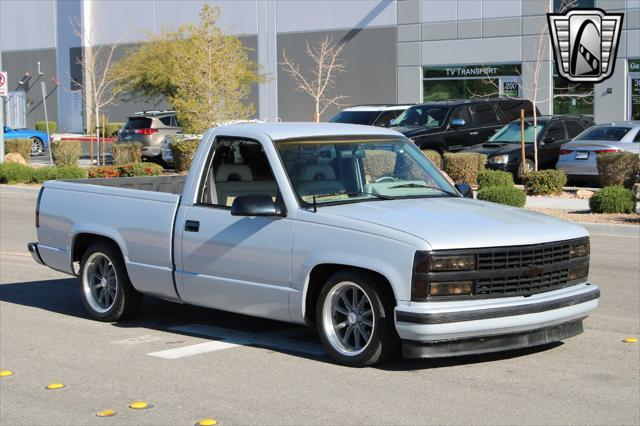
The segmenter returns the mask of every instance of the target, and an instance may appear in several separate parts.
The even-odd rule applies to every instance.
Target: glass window
[[[563,114],[580,115],[593,115],[594,111],[593,83],[578,83],[570,82],[561,77],[554,76],[554,88],[553,113],[557,115]]]
[[[277,146],[292,185],[299,199],[307,206],[315,201],[317,205],[371,201],[385,199],[456,196],[455,190],[434,165],[430,163],[414,144],[394,139],[360,140],[347,139],[336,141],[278,141]]]
[[[159,120],[166,126],[171,126],[172,124],[172,117],[170,116],[166,116],[164,117],[160,117]]]
[[[472,117],[468,106],[461,106],[463,107],[458,107],[454,109],[453,114],[452,112],[451,120],[458,119],[462,119],[465,121],[465,125],[457,128],[458,129],[463,129],[468,128],[473,126]]]
[[[590,9],[594,8],[595,0],[554,0],[554,13],[563,13],[567,11],[571,8],[585,8]]]
[[[525,109],[524,110],[525,117],[530,117],[533,113],[532,104],[530,101],[508,100],[504,100],[497,103],[499,108],[505,116],[507,121],[512,121],[520,118],[521,109]]]
[[[442,127],[446,118],[449,108],[449,107],[430,104],[412,107],[406,110],[395,120],[397,126],[412,127],[425,126],[423,127],[435,128]]]
[[[126,129],[137,129],[150,128],[152,121],[150,118],[142,117],[130,117],[124,127]]]
[[[217,138],[213,147],[214,151],[211,162],[202,185],[199,200],[201,204],[211,205],[229,208],[237,196],[248,195],[270,195],[275,201],[278,191],[277,184],[270,167],[269,162],[261,145],[255,141],[230,138]]]
[[[633,142],[640,142],[640,128],[638,128],[635,136],[633,140]]]
[[[342,111],[332,118],[331,117],[330,122],[340,123],[344,123],[359,124],[368,125],[372,123],[378,113],[377,111]]]
[[[596,126],[588,129],[575,138],[575,140],[590,140],[613,141],[619,141],[632,129],[629,127]]]
[[[489,142],[521,143],[521,126],[520,122],[513,122],[508,124],[501,129],[489,139]],[[533,143],[534,137],[534,127],[532,122],[525,122],[525,143]],[[540,135],[544,127],[544,123],[539,122],[537,126],[537,135]]]
[[[390,127],[391,123],[403,111],[399,110],[390,110],[388,111],[383,111],[375,120],[374,125],[384,127]]]
[[[549,124],[546,130],[543,141],[548,142],[560,141],[566,139],[566,135],[565,128],[562,122],[557,121]]]
[[[478,104],[473,107],[475,112],[476,122],[478,126],[489,125],[494,125],[499,123],[500,121],[497,116],[494,108],[492,103],[485,103],[483,104]]]
[[[565,125],[567,129],[568,135],[568,137],[572,139],[574,138],[581,133],[584,129],[578,122],[574,121],[565,121]]]
[[[454,99],[480,98],[497,96],[499,89],[499,81],[496,77],[491,79],[457,79],[453,80],[439,79],[434,79],[423,80],[423,102]]]

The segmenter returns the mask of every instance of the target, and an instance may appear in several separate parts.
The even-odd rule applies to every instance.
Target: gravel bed
[[[640,225],[640,214],[637,213],[633,214],[600,214],[592,213],[587,210],[581,211],[556,209],[536,208],[527,208],[527,209],[548,215],[558,217],[562,219],[574,222],[604,223],[613,224]]]

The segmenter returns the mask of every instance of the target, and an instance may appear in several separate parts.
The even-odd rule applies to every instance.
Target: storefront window
[[[595,0],[554,0],[554,13],[563,13],[573,8],[585,8],[590,9],[594,8]]]
[[[424,80],[423,85],[423,102],[453,99],[460,99],[484,97],[498,97],[499,83],[497,79],[461,79],[457,80]]]
[[[521,69],[520,64],[493,64],[483,65],[457,65],[423,68],[423,102],[443,100],[477,98],[505,96],[510,97],[519,97],[521,84],[520,73]]]
[[[593,94],[594,88],[594,83],[577,83],[571,82],[559,76],[555,75],[553,80],[554,84],[553,114],[567,114],[590,115],[594,115],[594,98]]]

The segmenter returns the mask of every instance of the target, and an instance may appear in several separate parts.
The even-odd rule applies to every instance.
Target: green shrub
[[[518,189],[513,186],[488,186],[480,189],[477,194],[477,199],[518,207],[524,207],[526,200],[526,196],[523,190]]]
[[[66,140],[62,141],[55,141],[51,142],[51,152],[54,164],[57,166],[78,166],[78,162],[81,154],[82,148],[80,141],[70,140]]]
[[[556,195],[562,192],[563,188],[567,181],[567,178],[564,172],[560,170],[543,170],[537,171],[529,172],[522,176],[522,180],[526,193],[530,195]]]
[[[45,121],[37,121],[35,124],[35,129],[39,131],[46,132],[47,132],[47,122]],[[48,134],[49,132],[50,135],[56,132],[57,128],[57,123],[53,121],[49,121],[48,124],[49,130]]]
[[[123,128],[125,123],[119,122],[108,122],[104,127],[100,129],[101,135],[101,137],[105,137],[107,138],[112,137],[116,137],[119,130]]]
[[[640,155],[629,152],[617,152],[615,153],[603,153],[597,155],[597,166],[601,185],[604,187],[608,186],[621,185],[627,188],[631,188],[636,183],[640,183]]]
[[[48,167],[44,167],[33,169],[31,180],[32,183],[41,183],[48,180],[57,180],[80,179],[87,178],[88,174],[86,169],[76,166]]]
[[[366,150],[363,162],[364,168],[368,181],[374,180],[384,176],[389,176],[393,175],[396,163],[396,156],[393,152],[383,149],[377,150]]]
[[[634,194],[629,190],[620,185],[609,186],[597,191],[589,200],[590,210],[595,213],[636,213],[636,200]]]
[[[31,150],[33,142],[31,139],[9,139],[5,141],[5,153],[18,153],[28,162],[30,158],[31,154]]]
[[[422,150],[423,154],[430,160],[440,169],[442,169],[443,158],[441,154],[437,151],[433,150],[426,149],[428,150]]]
[[[141,162],[142,150],[142,144],[138,142],[132,142],[130,143],[115,143],[111,144],[112,154],[115,165],[122,165]]]
[[[157,176],[163,173],[164,168],[158,164],[152,163],[132,163],[130,164],[122,165],[117,168],[120,176],[123,177],[148,176]]]
[[[444,153],[444,170],[451,178],[456,183],[467,183],[474,186],[477,185],[477,178],[480,171],[484,169],[487,157],[483,154],[471,153]]]
[[[512,174],[504,171],[487,169],[481,171],[478,175],[478,185],[480,189],[484,188],[500,186],[514,186],[513,176]]]
[[[29,166],[24,165],[16,163],[0,163],[0,183],[25,183],[30,182],[33,173],[33,169]]]
[[[182,141],[174,141],[170,143],[170,149],[171,149],[175,165],[175,170],[178,172],[183,172],[188,171],[191,164],[191,162],[199,144],[199,140],[186,140]]]

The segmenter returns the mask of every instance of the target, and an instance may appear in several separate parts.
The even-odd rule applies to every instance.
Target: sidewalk
[[[582,210],[589,210],[589,200],[574,198],[548,197],[536,196],[527,196],[525,207],[528,208],[537,208],[556,209],[577,211]]]

